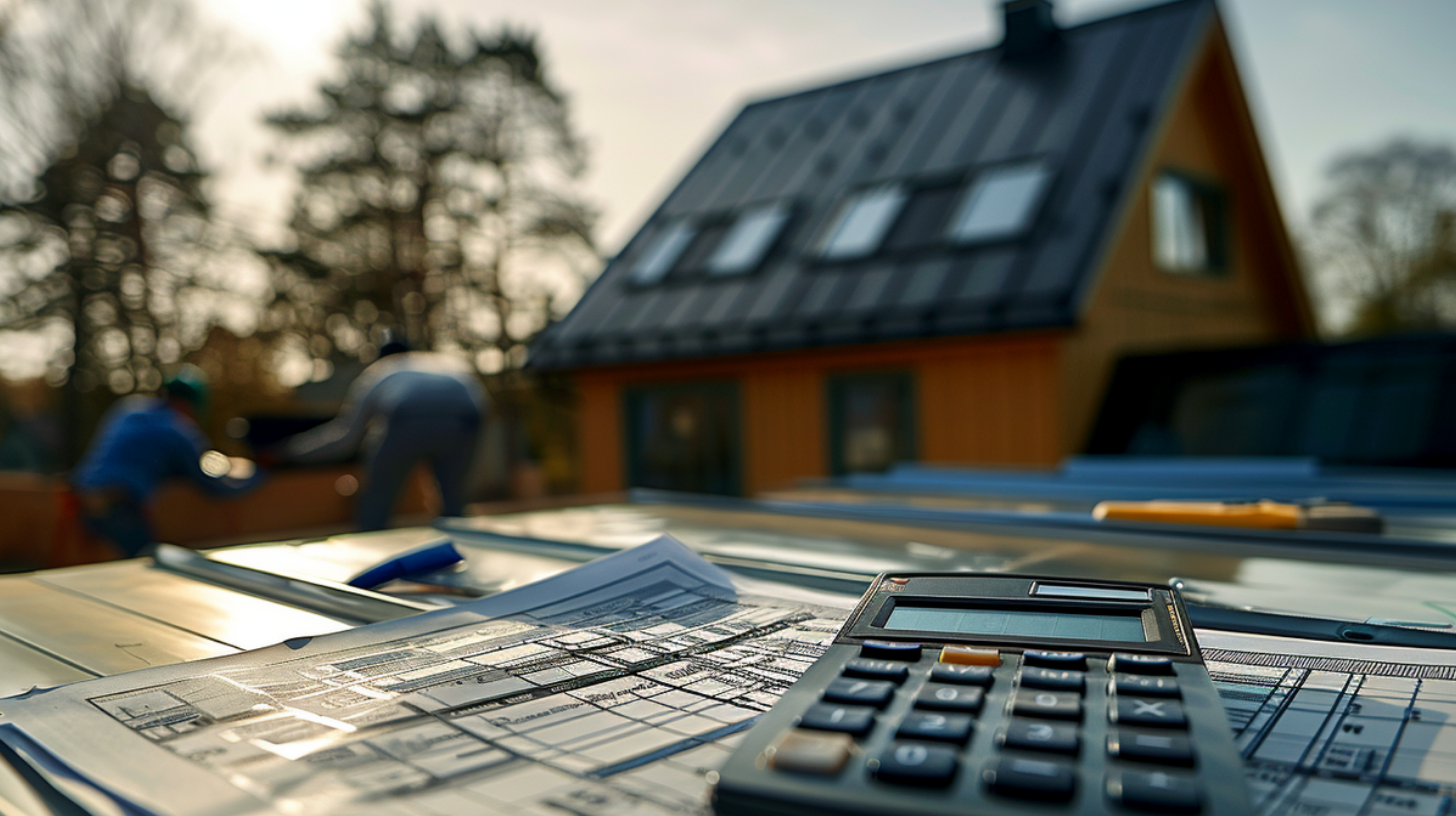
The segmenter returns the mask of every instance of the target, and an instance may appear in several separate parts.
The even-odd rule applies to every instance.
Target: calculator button
[[[958,762],[955,748],[908,742],[895,742],[880,758],[876,773],[878,778],[884,781],[900,784],[943,787],[951,783],[956,773]]]
[[[1075,789],[1075,771],[1070,763],[1062,761],[1003,756],[983,772],[983,777],[990,789],[1000,795],[1022,798],[1061,801],[1070,800]]]
[[[1114,722],[1132,725],[1149,725],[1167,727],[1186,727],[1186,719],[1179,703],[1168,699],[1148,699],[1120,696],[1116,700],[1116,706],[1112,713]]]
[[[906,661],[917,661],[921,658],[922,646],[918,643],[903,643],[899,642],[867,640],[861,643],[860,656],[864,658],[871,658]]]
[[[834,734],[793,729],[786,732],[770,750],[768,765],[776,770],[823,775],[834,775],[840,772],[848,761],[854,749],[853,738],[846,734]]]
[[[802,727],[816,730],[841,732],[856,735],[863,735],[869,732],[874,724],[875,710],[867,707],[819,703],[810,707],[803,716],[800,723]]]
[[[1070,720],[1079,720],[1081,715],[1081,698],[1077,693],[1041,691],[1022,689],[1017,692],[1012,712],[1018,715],[1039,718]]]
[[[940,683],[948,683],[966,685],[991,686],[994,680],[993,667],[936,663],[931,669],[929,677],[930,681]]]
[[[845,665],[843,673],[847,676],[888,681],[899,683],[905,680],[908,676],[909,668],[907,664],[897,661],[876,660],[861,658],[855,658],[849,660]]]
[[[1173,665],[1171,659],[1164,657],[1119,653],[1112,656],[1108,667],[1109,671],[1148,675],[1173,675]]]
[[[823,695],[823,700],[829,702],[882,707],[892,698],[896,686],[892,682],[843,678],[837,678],[829,683]]]
[[[984,699],[984,691],[981,687],[948,685],[928,683],[921,690],[915,701],[915,708],[972,713],[980,712]]]
[[[1001,664],[1001,656],[999,650],[974,647],[950,645],[943,647],[939,656],[939,662],[946,664],[996,667]]]
[[[1120,695],[1155,697],[1167,697],[1176,698],[1182,695],[1176,679],[1169,677],[1146,676],[1120,673],[1113,676],[1113,691]]]
[[[1166,731],[1146,731],[1128,728],[1112,728],[1108,737],[1108,754],[1121,759],[1173,765],[1190,766],[1194,764],[1194,756],[1190,740],[1182,734]]]
[[[1171,774],[1159,771],[1124,771],[1108,780],[1109,797],[1127,807],[1139,810],[1161,813],[1191,814],[1201,812],[1203,804],[1203,791],[1197,780],[1189,776]]]
[[[1008,724],[1003,740],[1003,747],[1071,754],[1076,754],[1079,747],[1079,736],[1076,726],[1064,723],[1054,723],[1014,718]]]
[[[963,744],[968,740],[972,729],[972,718],[966,714],[944,713],[912,712],[906,716],[897,733],[898,737],[905,739],[920,739],[953,742]]]
[[[1079,671],[1030,667],[1024,667],[1021,672],[1021,686],[1053,690],[1081,692],[1085,685],[1085,673]]]
[[[1087,668],[1086,655],[1082,653],[1041,651],[1026,651],[1023,656],[1024,664],[1056,669],[1083,670]]]

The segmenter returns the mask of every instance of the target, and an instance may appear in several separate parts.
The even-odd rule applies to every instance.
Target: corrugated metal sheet
[[[550,369],[677,359],[909,337],[971,334],[1074,323],[1123,200],[1176,85],[1214,12],[1213,0],[1180,0],[1063,30],[1060,44],[1033,59],[1005,60],[999,46],[746,105],[565,319],[545,334],[532,349],[531,364]],[[1034,158],[1048,163],[1054,175],[1032,225],[1016,239],[959,247],[938,238],[960,191],[985,168]],[[876,254],[850,261],[824,262],[817,251],[845,201],[869,185],[896,182],[942,194],[910,199],[912,211]],[[711,276],[701,266],[736,215],[768,202],[786,203],[793,213],[757,270],[745,276]],[[699,236],[663,280],[647,286],[632,282],[632,269],[669,225],[685,221],[699,227]]]

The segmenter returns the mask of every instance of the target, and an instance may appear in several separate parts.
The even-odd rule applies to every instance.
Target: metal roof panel
[[[751,103],[739,112],[565,319],[536,341],[532,364],[553,367],[671,359],[773,348],[1072,324],[1091,285],[1096,266],[1160,117],[1171,107],[1171,95],[1212,14],[1212,0],[1176,1],[1064,29],[1060,45],[1032,59],[1007,60],[997,46]],[[869,183],[963,184],[1000,162],[1034,157],[1046,161],[1055,175],[1027,232],[992,244],[955,246],[932,226],[901,232],[905,240],[864,259],[826,266],[816,249],[843,202]],[[759,270],[731,278],[691,275],[686,263],[657,285],[630,284],[631,268],[665,226],[684,217],[714,230],[754,206],[771,202],[789,204],[794,214]]]

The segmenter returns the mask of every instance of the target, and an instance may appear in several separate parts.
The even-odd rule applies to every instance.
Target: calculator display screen
[[[1019,637],[1035,637],[1143,643],[1148,642],[1139,611],[1080,613],[896,605],[882,627],[887,630],[920,631],[980,635],[995,635]]]

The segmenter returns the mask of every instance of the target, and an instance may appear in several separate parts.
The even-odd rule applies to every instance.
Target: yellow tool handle
[[[1154,501],[1101,501],[1093,510],[1093,517],[1098,520],[1131,521],[1241,527],[1265,529],[1298,529],[1304,512],[1300,506],[1264,500],[1257,502],[1232,504],[1219,502],[1179,501],[1158,500]]]

